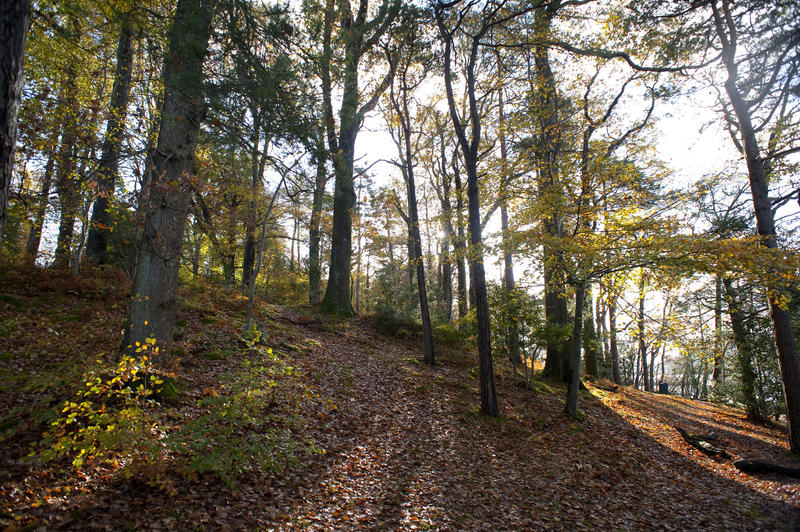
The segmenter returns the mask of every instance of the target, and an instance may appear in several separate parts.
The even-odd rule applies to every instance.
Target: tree
[[[116,60],[116,69],[108,113],[105,137],[103,143],[100,161],[96,170],[98,186],[97,196],[93,206],[91,224],[87,238],[86,251],[88,257],[102,264],[107,261],[108,234],[111,224],[109,213],[109,204],[113,196],[118,174],[118,168],[130,91],[133,60],[133,28],[130,14],[122,14]]]
[[[713,15],[714,26],[722,51],[722,61],[728,75],[725,88],[736,119],[747,165],[757,229],[763,245],[769,249],[778,249],[778,244],[773,212],[768,190],[767,161],[776,159],[776,153],[763,154],[756,135],[757,130],[753,123],[753,109],[763,104],[772,91],[778,91],[777,102],[789,97],[788,93],[798,88],[797,73],[800,66],[800,56],[797,52],[800,36],[796,27],[775,36],[772,45],[777,48],[773,56],[757,57],[753,60],[760,62],[767,61],[769,81],[751,95],[750,101],[746,100],[741,87],[754,87],[755,79],[740,79],[739,72],[741,65],[736,55],[740,30],[728,0],[711,0],[709,4]],[[790,447],[793,452],[800,453],[800,369],[790,313],[782,299],[786,293],[785,286],[773,283],[769,288],[769,305],[780,363],[787,409]],[[779,13],[783,16],[794,14],[794,25],[800,13],[796,7],[788,13]],[[757,71],[751,66],[750,75],[763,76],[761,68]]]
[[[450,117],[455,130],[467,177],[468,219],[470,238],[469,261],[472,292],[476,308],[481,391],[481,409],[484,414],[492,416],[500,415],[496,397],[492,362],[488,298],[483,260],[478,173],[478,161],[481,138],[481,118],[476,91],[476,68],[483,39],[493,27],[511,18],[504,10],[506,1],[486,3],[478,13],[472,11],[474,4],[457,1],[446,5],[440,2],[433,6],[439,31],[444,47],[444,78]],[[456,105],[453,88],[453,47],[455,36],[463,32],[467,43],[467,58],[463,67],[468,105],[467,118],[462,119]],[[478,19],[474,28],[467,28],[467,21],[472,15]]]
[[[171,342],[175,318],[175,303],[183,233],[189,205],[189,195],[194,167],[196,139],[204,113],[203,80],[203,65],[208,45],[214,8],[214,0],[178,0],[164,63],[164,97],[158,141],[147,189],[143,194],[141,207],[144,211],[144,232],[139,246],[137,268],[132,289],[131,308],[121,348],[133,352],[137,343],[143,345],[148,338],[154,339],[162,345]]]
[[[412,10],[403,11],[402,21],[407,33],[403,34],[404,44],[395,79],[397,83],[397,95],[393,83],[390,89],[390,99],[392,110],[400,124],[396,131],[392,130],[398,149],[401,169],[406,184],[408,211],[408,226],[412,243],[410,250],[414,252],[409,258],[415,269],[418,295],[423,328],[424,361],[432,366],[435,362],[430,310],[429,309],[420,229],[415,178],[415,152],[420,150],[412,150],[412,135],[411,94],[425,79],[425,73],[431,62],[422,56],[427,45],[422,35],[418,34],[418,24],[422,18]],[[421,72],[416,75],[413,71],[418,61]]]
[[[355,14],[348,2],[340,1],[337,6],[334,0],[328,0],[324,11],[323,34],[323,51],[320,61],[320,76],[322,83],[323,114],[329,151],[332,157],[335,180],[331,254],[328,283],[322,305],[329,311],[349,316],[354,313],[351,302],[352,209],[355,203],[353,172],[356,139],[364,120],[365,115],[373,109],[381,96],[391,83],[397,58],[395,53],[390,56],[388,70],[368,94],[364,94],[359,82],[363,61],[389,30],[400,10],[401,4],[399,0],[387,0],[380,4],[374,17],[368,21],[369,0],[360,0]],[[344,51],[344,60],[341,66],[343,92],[339,112],[339,129],[337,134],[332,103],[332,66],[335,60],[333,44],[334,24],[337,17],[340,23],[337,38],[341,40]]]
[[[2,246],[9,192],[13,172],[17,133],[17,118],[24,79],[23,68],[24,52],[30,20],[30,0],[11,0],[0,5],[0,140],[0,201],[0,246]]]

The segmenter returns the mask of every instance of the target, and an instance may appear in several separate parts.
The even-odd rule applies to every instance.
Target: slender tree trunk
[[[66,76],[64,84],[64,104],[66,108],[63,125],[61,146],[59,150],[56,173],[56,190],[58,195],[60,207],[60,218],[57,243],[55,253],[54,267],[66,267],[70,257],[71,243],[79,195],[77,188],[76,165],[76,146],[78,122],[78,94],[76,66],[73,59],[69,59],[66,69]],[[79,34],[78,22],[72,18],[70,24],[75,34]]]
[[[160,357],[155,357],[156,363],[163,363],[163,348],[171,342],[175,318],[175,303],[183,233],[189,205],[190,179],[194,169],[196,138],[204,114],[203,79],[203,64],[208,45],[215,0],[178,0],[164,67],[164,98],[157,148],[154,153],[153,169],[147,190],[143,191],[144,231],[139,247],[137,268],[132,290],[130,315],[121,347],[125,351],[133,352],[137,343],[144,345],[147,338],[154,338],[162,350]]]
[[[466,269],[466,249],[465,244],[466,240],[463,216],[463,189],[457,159],[454,162],[454,175],[456,191],[456,206],[457,238],[454,243],[456,259],[457,279],[457,301],[459,310],[458,317],[463,318],[467,315],[468,309],[468,291]]]
[[[416,271],[417,285],[423,330],[424,361],[430,365],[434,365],[435,361],[431,319],[429,310],[421,239],[413,161],[411,147],[411,119],[408,106],[408,91],[406,85],[402,89],[402,110],[401,119],[403,126],[403,132],[405,152],[405,169],[410,228],[414,254],[412,260]],[[405,80],[403,76],[403,84]]]
[[[468,219],[471,246],[469,252],[470,275],[476,310],[481,396],[481,410],[486,415],[499,416],[495,387],[491,345],[490,319],[483,257],[478,180],[478,153],[481,137],[481,123],[475,91],[476,82],[474,69],[477,61],[480,44],[480,33],[472,38],[472,43],[466,69],[466,90],[469,101],[469,123],[471,131],[468,139],[464,128],[464,124],[458,114],[453,95],[451,61],[453,35],[447,29],[442,16],[442,5],[437,5],[435,11],[440,34],[445,40],[444,63],[445,69],[444,76],[449,112],[464,160],[467,177]]]
[[[318,142],[315,154],[316,164],[317,165],[311,215],[309,227],[309,304],[318,304],[321,296],[321,261],[320,256],[321,228],[321,218],[325,187],[327,182],[326,167],[327,157],[324,146],[321,131],[318,135]]]
[[[752,343],[746,329],[738,298],[731,280],[726,277],[723,282],[733,334],[737,352],[737,357],[741,374],[741,392],[748,417],[756,421],[762,421],[765,417],[760,410],[755,391],[756,373],[753,364]]]
[[[56,158],[55,154],[57,147],[59,135],[57,132],[55,137],[49,147],[50,152],[48,158],[45,168],[40,191],[37,201],[36,209],[29,233],[26,245],[26,252],[31,263],[35,262],[40,244],[43,226],[49,201],[49,197],[53,174]]]
[[[17,131],[18,113],[24,80],[23,63],[28,30],[30,24],[31,10],[30,0],[4,0],[0,5],[0,249],[4,241],[4,231],[7,214],[7,206],[14,166]]]
[[[715,328],[714,351],[714,365],[712,377],[715,385],[720,383],[722,379],[723,350],[722,335],[722,279],[718,274],[715,279]]]
[[[118,174],[118,168],[131,84],[131,75],[133,60],[133,40],[132,29],[128,20],[124,20],[121,27],[117,50],[115,79],[111,96],[105,136],[103,143],[100,161],[97,170],[98,189],[92,213],[92,217],[86,244],[86,253],[88,257],[102,264],[107,261],[108,236],[112,226],[109,210]]]
[[[514,300],[515,278],[514,278],[512,246],[510,240],[507,201],[509,176],[507,166],[507,147],[505,131],[505,117],[503,91],[502,86],[498,92],[499,134],[501,162],[501,167],[503,174],[503,185],[501,192],[504,196],[500,208],[501,214],[502,243],[504,263],[504,274],[503,279],[506,304],[515,310],[509,314],[510,322],[507,329],[507,347],[510,360],[515,366],[521,363],[519,330],[517,306]]]
[[[641,364],[642,371],[643,387],[645,391],[651,392],[647,361],[647,347],[645,337],[645,285],[644,272],[640,272],[639,291],[639,312],[637,321],[638,333],[639,356]]]
[[[578,392],[580,384],[580,367],[581,359],[583,315],[585,304],[585,299],[586,288],[585,283],[581,282],[575,285],[575,313],[573,323],[571,350],[570,356],[568,362],[567,381],[568,385],[567,396],[565,411],[568,415],[573,416],[577,415],[578,397]]]
[[[265,137],[263,151],[260,147],[261,109],[256,105],[250,109],[255,115],[253,134],[251,138],[251,148],[252,170],[250,189],[250,197],[248,201],[248,213],[245,225],[245,241],[242,262],[242,293],[246,295],[248,291],[251,277],[254,271],[256,248],[255,235],[257,222],[259,215],[257,204],[257,197],[263,189],[262,181],[269,151],[270,139]]]
[[[621,385],[622,383],[620,372],[619,356],[616,332],[616,302],[612,301],[608,306],[609,324],[609,339],[612,368],[612,377],[615,384]]]

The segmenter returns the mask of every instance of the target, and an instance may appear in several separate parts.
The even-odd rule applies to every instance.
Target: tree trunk
[[[175,303],[184,227],[188,211],[191,182],[190,177],[194,170],[196,138],[205,110],[203,90],[203,64],[208,45],[215,0],[178,0],[164,66],[164,94],[157,148],[154,153],[153,167],[147,190],[143,191],[144,229],[138,252],[138,263],[132,291],[130,315],[121,347],[123,351],[134,352],[137,344],[144,345],[147,338],[154,338],[162,350],[160,356],[155,357],[156,363],[163,363],[163,348],[171,342],[175,318]]]
[[[722,280],[726,296],[733,334],[737,352],[737,357],[741,374],[741,392],[748,417],[756,421],[762,421],[765,417],[760,410],[755,391],[756,375],[752,360],[752,345],[745,326],[738,299],[731,280],[726,278]]]
[[[121,27],[117,51],[115,78],[111,96],[105,136],[103,143],[101,157],[97,170],[98,189],[92,212],[92,217],[86,244],[86,253],[88,257],[102,264],[107,261],[108,236],[112,225],[109,211],[110,201],[113,196],[118,173],[118,168],[131,84],[131,75],[133,60],[133,40],[132,29],[128,20],[124,20]]]
[[[454,160],[454,179],[456,190],[456,209],[457,237],[454,244],[456,258],[457,278],[457,301],[459,309],[459,318],[463,318],[467,315],[468,309],[468,291],[466,269],[466,240],[463,216],[463,187],[458,166],[457,157]]]
[[[503,280],[506,303],[513,311],[508,314],[510,321],[507,328],[507,344],[509,359],[515,366],[521,363],[519,330],[517,306],[514,302],[515,277],[514,279],[512,246],[510,240],[507,202],[508,188],[507,150],[505,130],[505,120],[503,90],[502,86],[498,92],[498,117],[501,164],[503,186],[501,192],[504,196],[500,208],[501,214],[502,243],[504,263],[504,273]]]
[[[651,392],[649,377],[647,359],[647,347],[645,339],[645,314],[644,310],[645,306],[645,284],[644,273],[643,270],[640,274],[639,289],[639,311],[637,320],[639,356],[641,364],[642,371],[643,387],[644,391]]]
[[[715,385],[720,383],[722,379],[722,366],[723,362],[722,335],[722,279],[718,274],[715,278],[715,318],[714,322],[715,326],[714,353],[714,365],[712,377]]]
[[[322,305],[327,311],[349,316],[354,314],[351,300],[352,210],[356,201],[353,179],[354,150],[356,139],[365,115],[377,104],[378,99],[392,80],[395,65],[391,64],[388,74],[374,90],[371,98],[362,104],[359,80],[362,58],[388,29],[400,10],[400,2],[384,3],[373,20],[367,21],[368,0],[359,0],[358,13],[354,19],[349,2],[340,7],[339,14],[343,28],[341,33],[344,57],[341,69],[343,78],[341,106],[339,113],[339,135],[336,139],[331,103],[331,90],[330,69],[332,58],[332,48],[333,0],[328,0],[325,12],[322,66],[323,104],[330,152],[332,156],[335,177],[331,253],[328,283]]]
[[[620,374],[619,356],[616,332],[616,302],[612,301],[608,306],[609,324],[609,344],[612,366],[612,377],[615,384],[622,385],[622,380]]]
[[[584,314],[585,312],[583,339],[585,358],[585,373],[595,377],[599,376],[599,354],[597,348],[599,344],[594,321],[593,310],[593,300],[591,291],[585,289],[585,305]]]
[[[573,322],[573,326],[571,346],[571,351],[568,362],[567,377],[568,390],[565,411],[568,415],[573,416],[577,415],[578,396],[578,392],[580,385],[580,365],[581,359],[583,315],[585,304],[585,299],[586,288],[585,283],[581,282],[575,285],[575,313]]]
[[[535,151],[536,160],[539,171],[539,191],[540,201],[546,202],[548,209],[543,221],[543,227],[549,239],[556,239],[562,236],[560,209],[561,195],[558,184],[558,162],[560,135],[560,126],[558,112],[558,97],[554,76],[549,59],[549,50],[545,41],[550,32],[552,18],[559,7],[560,2],[553,2],[550,6],[537,9],[535,21],[536,31],[541,37],[536,43],[534,53],[535,79],[533,83],[539,119],[538,127],[539,139]],[[565,288],[564,274],[558,266],[559,256],[550,245],[545,244],[543,252],[543,262],[545,286],[545,321],[548,328],[545,367],[545,373],[554,380],[566,382],[570,351],[569,341],[562,339],[562,332],[570,325],[566,299],[563,295]]]
[[[326,167],[327,155],[325,151],[321,131],[318,136],[318,141],[315,154],[316,164],[317,165],[309,229],[309,304],[318,304],[321,296],[321,261],[320,254],[321,232],[321,222],[322,210],[325,188],[327,181]]]
[[[414,171],[411,146],[411,120],[408,103],[408,91],[404,73],[402,80],[404,85],[402,89],[402,111],[400,115],[403,131],[405,154],[405,168],[409,221],[409,227],[413,244],[413,255],[411,259],[416,271],[417,285],[423,329],[424,353],[424,359],[427,364],[434,365],[435,361],[431,320],[429,310],[419,222]]]
[[[449,32],[442,17],[443,5],[437,4],[435,12],[440,32],[445,41],[444,62],[444,76],[449,112],[464,160],[467,177],[468,219],[471,247],[469,251],[470,277],[476,310],[481,397],[481,410],[485,415],[498,416],[499,412],[496,395],[491,347],[491,333],[487,291],[483,259],[477,164],[481,134],[481,121],[475,90],[476,83],[474,69],[477,61],[480,44],[481,33],[473,37],[468,61],[466,65],[466,91],[469,102],[469,123],[471,131],[469,140],[457,110],[453,93],[451,63],[453,33]]]
[[[54,139],[48,147],[49,153],[48,159],[45,168],[40,191],[37,201],[36,209],[26,244],[26,252],[31,263],[35,263],[37,256],[41,240],[41,236],[47,209],[54,168],[56,159],[55,155],[60,134],[56,133]]]
[[[17,132],[18,113],[24,80],[23,63],[28,30],[30,24],[31,8],[30,0],[4,0],[0,6],[0,249],[4,241],[4,231],[7,212],[7,206],[14,166]]]
[[[60,207],[60,218],[57,243],[55,253],[54,267],[66,267],[69,261],[71,249],[71,243],[79,195],[77,188],[76,167],[76,146],[78,122],[78,94],[76,66],[73,59],[69,59],[66,69],[66,76],[64,84],[64,105],[66,109],[63,119],[62,139],[58,157],[56,173],[56,190],[58,195]],[[80,33],[77,22],[73,17],[70,21],[70,26],[77,36]]]
[[[722,56],[728,75],[725,87],[737,119],[747,164],[758,233],[761,238],[761,244],[771,249],[778,249],[774,219],[769,196],[764,163],[751,119],[750,109],[737,86],[738,76],[738,66],[735,59],[736,51],[735,28],[731,27],[731,19],[727,1],[723,1],[724,21],[718,10],[716,2],[711,3],[718,35],[722,44]],[[781,302],[787,290],[778,282],[772,282],[768,288],[770,312],[780,364],[784,395],[786,404],[790,448],[793,453],[800,453],[800,368],[790,314]],[[727,35],[724,27],[728,26]]]

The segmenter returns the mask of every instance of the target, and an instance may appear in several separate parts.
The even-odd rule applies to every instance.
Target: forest
[[[792,529],[800,526],[800,29],[800,5],[794,0],[131,0],[4,0],[0,6],[0,524],[9,530],[66,528],[379,529]]]

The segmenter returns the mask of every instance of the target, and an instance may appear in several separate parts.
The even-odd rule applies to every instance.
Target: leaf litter
[[[530,391],[516,385],[509,368],[498,360],[497,381],[502,418],[492,419],[479,415],[474,350],[440,349],[436,368],[424,366],[417,339],[399,339],[379,334],[368,319],[340,320],[315,314],[312,309],[259,306],[258,315],[265,342],[283,353],[298,370],[298,383],[309,391],[296,406],[301,423],[291,429],[295,441],[313,443],[314,452],[300,451],[299,462],[281,471],[247,469],[231,488],[212,475],[168,475],[155,484],[142,475],[126,478],[109,465],[76,471],[60,464],[24,460],[56,406],[91,358],[115,351],[126,308],[126,288],[112,271],[93,272],[94,277],[68,281],[36,269],[22,283],[10,271],[0,286],[4,295],[0,310],[0,406],[3,417],[0,452],[0,525],[7,529],[234,529],[537,530],[795,530],[800,528],[800,481],[771,475],[750,476],[737,471],[729,461],[709,458],[687,445],[674,428],[677,423],[693,432],[714,431],[731,456],[763,459],[797,468],[798,459],[789,455],[781,429],[750,424],[741,410],[623,388],[614,394],[593,386],[579,398],[583,417],[575,420],[562,415],[564,390],[554,383]],[[182,290],[176,337],[183,354],[179,363],[183,395],[171,414],[175,427],[198,415],[196,400],[226,392],[223,376],[239,365],[246,352],[238,341],[245,301],[216,287],[199,285]]]

